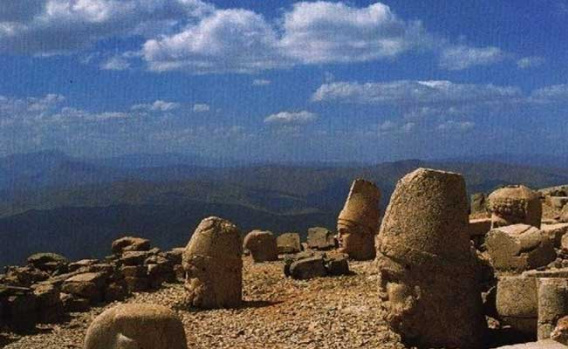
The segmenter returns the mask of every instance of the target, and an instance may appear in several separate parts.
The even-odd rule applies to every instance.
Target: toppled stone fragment
[[[187,349],[187,343],[183,325],[180,319],[169,309],[163,306],[146,304],[122,304],[107,310],[98,316],[89,327],[85,339],[83,349],[115,349],[138,348],[167,349]]]
[[[254,262],[258,262],[273,261],[278,260],[277,240],[271,232],[267,231],[254,230],[248,233],[244,239],[243,245],[244,249],[249,250]]]
[[[536,278],[524,276],[510,276],[508,277],[502,277],[499,281],[497,285],[496,306],[499,317],[503,323],[508,325],[515,330],[525,335],[532,336],[536,333],[538,312],[538,300],[537,283]]]
[[[558,321],[555,328],[552,332],[550,336],[551,339],[557,342],[566,346],[568,346],[568,316],[565,316],[558,320]]]
[[[337,247],[337,242],[335,238],[335,234],[329,230],[325,228],[321,227],[314,227],[308,229],[308,233],[307,244],[310,249],[321,250],[325,250],[332,249]]]
[[[242,241],[239,229],[232,222],[216,217],[210,217],[203,220],[196,229],[183,254],[183,265],[186,275],[185,285],[188,303],[192,306],[202,308],[219,308],[238,307],[242,302]]]
[[[551,334],[554,330],[559,319],[568,313],[568,279],[556,278],[540,278],[538,284],[538,320],[537,337],[540,341],[551,337]]]
[[[488,209],[492,216],[492,228],[494,228],[521,223],[540,228],[542,216],[542,204],[540,200],[539,194],[533,191],[527,187],[522,185],[511,185],[497,190],[490,194],[488,198]]]
[[[84,273],[73,276],[65,281],[62,286],[62,291],[69,294],[87,299],[93,304],[102,300],[104,285],[105,287],[105,276],[101,273]]]
[[[557,248],[561,248],[562,237],[568,233],[568,223],[559,223],[555,224],[543,224],[540,229],[547,235],[548,235],[551,240],[554,241],[554,246]]]
[[[302,248],[300,236],[298,233],[285,233],[277,236],[277,248],[279,254],[291,254],[301,252]]]
[[[61,270],[66,273],[66,267],[69,262],[65,257],[59,254],[53,253],[37,253],[32,255],[27,258],[27,262],[36,268],[44,271],[53,272],[57,270]]]
[[[553,242],[546,234],[533,226],[522,224],[516,224],[493,229],[487,235],[485,244],[493,265],[496,270],[515,270],[520,271],[537,268],[548,264],[556,259],[556,253],[554,249]]]
[[[380,292],[387,311],[387,321],[394,330],[400,333],[406,342],[422,347],[483,348],[484,332],[486,325],[482,307],[480,280],[480,267],[471,248],[468,231],[468,206],[464,178],[458,174],[427,169],[419,169],[403,177],[398,183],[386,212],[377,241],[377,264],[381,275]]]
[[[142,238],[139,237],[127,236],[113,241],[111,249],[114,254],[120,254],[127,251],[148,251],[150,248],[150,240]]]
[[[376,254],[374,243],[375,237],[378,232],[380,221],[379,203],[380,199],[380,192],[376,185],[371,182],[362,179],[358,179],[353,182],[348,196],[344,206],[338,217],[338,238],[341,252],[348,254],[350,258],[357,260],[369,260],[374,258]]]

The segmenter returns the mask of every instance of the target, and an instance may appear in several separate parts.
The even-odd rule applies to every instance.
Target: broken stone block
[[[278,256],[277,241],[272,232],[267,231],[253,230],[245,236],[243,244],[244,249],[249,250],[254,262],[258,262],[273,261],[278,260]]]
[[[125,299],[129,294],[128,290],[128,286],[125,280],[116,281],[111,283],[107,285],[104,291],[104,299],[106,302],[121,301]]]
[[[64,312],[63,304],[60,299],[60,289],[53,284],[46,282],[32,286],[34,294],[36,298],[36,305],[38,317],[38,321],[42,323],[49,323],[58,321],[62,316]]]
[[[568,202],[568,197],[566,196],[561,197],[553,196],[546,196],[545,199],[545,203],[550,206],[556,209],[562,209]]]
[[[498,270],[515,270],[520,271],[537,268],[548,264],[552,262],[556,259],[556,253],[554,249],[553,242],[546,234],[533,226],[522,224],[516,224],[493,229],[487,235],[485,245],[490,256],[494,268]]]
[[[313,278],[318,277],[322,277],[327,275],[327,271],[325,267],[323,255],[313,257],[301,259],[294,262],[290,265],[290,273],[291,277],[295,279],[304,280]]]
[[[73,276],[65,281],[62,286],[62,292],[63,292],[87,299],[93,304],[94,304],[102,300],[103,291],[105,286],[105,278],[103,273],[84,273]]]
[[[242,302],[242,240],[240,231],[232,222],[216,217],[209,217],[202,221],[193,234],[183,254],[183,267],[186,274],[185,286],[188,303],[192,306],[200,308],[227,308],[239,306]]]
[[[331,276],[335,276],[348,275],[350,272],[349,268],[348,255],[344,254],[340,254],[336,255],[329,256],[324,259],[325,266],[327,273],[327,275]]]
[[[314,227],[308,229],[307,245],[310,249],[319,250],[325,250],[332,249],[337,247],[337,242],[335,238],[335,234],[329,230],[325,228],[321,227]]]
[[[91,304],[89,299],[81,297],[66,293],[60,293],[60,299],[63,304],[64,308],[66,312],[85,312],[89,310]]]
[[[525,335],[532,336],[536,334],[538,313],[538,302],[537,279],[533,277],[518,276],[501,277],[497,285],[496,306],[499,317],[503,323],[509,325],[513,329]]]
[[[124,252],[119,260],[119,263],[123,265],[133,266],[134,265],[143,265],[145,260],[152,254],[148,251],[126,251],[128,252]]]
[[[73,262],[68,265],[68,272],[72,272],[76,271],[80,269],[87,268],[95,264],[99,263],[99,260],[95,259],[85,259],[74,262]]]
[[[65,272],[67,271],[67,266],[69,262],[64,256],[54,253],[37,253],[28,257],[27,260],[28,264],[29,264],[40,270],[45,271],[51,273],[56,271]]]
[[[540,228],[542,216],[542,205],[539,194],[533,191],[527,187],[522,185],[511,185],[499,189],[490,194],[488,198],[488,209],[492,216],[492,228],[501,227],[516,224],[525,224]]]
[[[537,336],[538,340],[542,340],[550,338],[551,334],[555,328],[559,319],[568,314],[568,279],[556,278],[542,278],[538,280],[538,321]]]
[[[554,246],[557,248],[561,248],[562,237],[568,233],[568,223],[559,223],[555,224],[543,224],[540,229],[547,235],[548,235],[551,240],[554,241]]]
[[[128,251],[148,251],[150,248],[150,240],[142,238],[139,237],[128,236],[115,240],[112,244],[111,249],[114,254],[121,254]]]
[[[13,328],[16,331],[26,331],[34,328],[37,321],[37,307],[36,298],[31,289],[21,288],[15,288],[9,289],[4,288],[0,289],[0,293],[4,295],[1,300],[3,316],[9,326]]]
[[[300,236],[298,233],[285,233],[277,236],[277,248],[279,254],[290,254],[297,253],[301,252],[302,248]]]
[[[351,258],[357,260],[369,260],[375,258],[376,253],[374,243],[375,237],[378,232],[380,221],[379,200],[380,202],[380,192],[376,185],[371,182],[362,179],[358,179],[353,182],[348,196],[344,206],[338,217],[338,240],[340,247],[340,252],[345,253]]]
[[[379,290],[387,312],[387,322],[408,344],[423,347],[482,348],[486,326],[481,296],[481,268],[471,247],[468,231],[468,205],[464,178],[458,174],[421,168],[407,175],[398,182],[387,209],[377,240],[377,264],[380,274]]]
[[[150,281],[148,277],[144,276],[140,276],[142,277],[125,277],[124,280],[126,282],[127,286],[129,292],[141,292],[148,291],[151,287]]]

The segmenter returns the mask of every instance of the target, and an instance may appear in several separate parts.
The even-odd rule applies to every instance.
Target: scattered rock
[[[142,238],[139,237],[127,236],[113,241],[111,249],[114,254],[121,254],[128,251],[148,251],[150,248],[150,240]]]
[[[551,339],[561,344],[568,346],[568,316],[565,316],[560,319],[559,319],[555,328],[552,332],[550,336]]]
[[[272,261],[278,260],[278,256],[277,241],[272,232],[267,231],[253,230],[245,236],[243,244],[244,249],[249,250],[252,257],[255,262],[259,262]]]
[[[496,303],[497,311],[502,322],[521,334],[529,336],[534,336],[537,330],[538,302],[536,278],[524,276],[511,276],[507,277],[502,277],[499,281],[497,287]]]
[[[59,254],[53,253],[36,253],[27,258],[27,262],[34,267],[43,271],[51,272],[58,271],[66,272],[66,268],[69,261],[63,256]]]
[[[285,233],[277,236],[277,248],[279,254],[290,254],[297,253],[301,252],[302,248],[300,236],[298,233]]]
[[[314,227],[308,229],[307,245],[310,249],[319,250],[324,250],[333,249],[337,247],[337,242],[335,238],[335,234],[329,230],[325,228],[321,227]]]

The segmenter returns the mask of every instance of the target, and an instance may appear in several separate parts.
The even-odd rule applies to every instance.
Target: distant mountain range
[[[150,238],[158,247],[167,248],[185,245],[199,221],[210,215],[217,215],[232,220],[244,231],[256,228],[268,229],[278,233],[293,231],[304,233],[308,227],[320,225],[334,229],[337,215],[343,204],[353,179],[361,177],[374,181],[381,188],[383,209],[388,202],[397,180],[418,167],[428,167],[463,173],[470,192],[488,192],[504,184],[521,183],[538,188],[568,183],[568,172],[560,166],[539,167],[502,163],[493,160],[453,159],[441,161],[408,160],[371,165],[345,164],[303,164],[299,165],[253,164],[237,166],[231,161],[222,163],[192,156],[182,156],[174,154],[156,155],[137,155],[108,159],[77,159],[58,152],[42,152],[10,156],[0,159],[0,242],[0,265],[19,264],[30,254],[39,251],[52,251],[61,253],[73,259],[105,256],[110,250],[110,242],[117,237],[130,233]]]

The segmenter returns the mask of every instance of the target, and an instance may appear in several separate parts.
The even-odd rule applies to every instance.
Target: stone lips
[[[357,179],[353,183],[343,209],[339,214],[337,227],[340,246],[340,251],[347,254],[352,258],[358,260],[366,260],[373,259],[376,254],[374,243],[375,236],[378,232],[380,221],[380,213],[379,209],[380,193],[379,189],[371,182],[361,179]]]
[[[426,169],[418,169],[400,180],[393,194],[377,239],[377,264],[381,275],[380,294],[385,302],[388,323],[410,344],[427,347],[445,347],[478,348],[483,347],[484,330],[486,326],[480,294],[480,266],[470,246],[468,227],[468,205],[463,177],[458,174]]]
[[[136,348],[169,349],[187,349],[186,338],[183,325],[179,318],[169,309],[163,306],[147,304],[122,304],[107,310],[98,316],[88,329],[84,344],[83,349],[113,349]]]
[[[488,198],[488,209],[492,214],[493,224],[492,228],[503,226],[522,223],[534,226],[540,228],[542,216],[542,205],[539,194],[533,191],[527,187],[522,185],[512,185],[497,190],[490,194]]]
[[[187,291],[189,305],[204,308],[214,308],[235,307],[240,305],[242,301],[242,242],[240,230],[229,221],[216,217],[210,217],[203,220],[197,228],[183,253],[183,260],[182,265],[186,275],[185,287]]]

